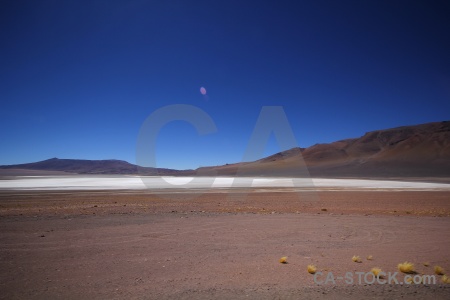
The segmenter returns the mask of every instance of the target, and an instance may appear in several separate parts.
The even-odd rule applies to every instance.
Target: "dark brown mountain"
[[[450,122],[446,121],[412,126],[407,126],[370,132],[359,138],[345,140],[323,145],[317,145],[310,147],[303,152],[303,157],[307,162],[312,174],[322,175],[345,174],[360,176],[379,176],[422,177],[426,176],[437,177],[450,177]]]
[[[259,176],[304,176],[306,165],[311,176],[322,177],[450,177],[450,121],[446,121],[410,126],[405,126],[391,129],[372,131],[359,138],[347,139],[327,144],[319,144],[306,148],[296,148],[273,155],[254,162],[243,163],[203,168],[204,173],[216,173],[220,175],[231,175],[235,174]]]
[[[200,168],[196,170],[176,170],[160,168],[142,168],[124,161],[116,160],[87,160],[59,159],[55,158],[39,162],[18,165],[0,166],[0,171],[27,170],[50,172],[64,172],[82,174],[126,174],[169,175],[242,176],[294,176],[301,177],[305,176],[326,177],[450,177],[450,121],[444,121],[368,132],[363,137],[342,140],[327,144],[317,144],[307,148],[293,148],[253,162],[247,162]]]
[[[193,170],[177,170],[161,168],[144,168],[121,160],[92,160],[70,159],[62,159],[54,158],[38,162],[14,165],[0,166],[0,168],[3,174],[8,174],[7,170],[14,170],[15,173],[21,175],[27,173],[27,174],[31,173],[24,170],[43,171],[42,175],[60,175],[64,173],[56,173],[58,172],[65,172],[68,174],[134,174],[157,175],[177,175],[190,174]]]

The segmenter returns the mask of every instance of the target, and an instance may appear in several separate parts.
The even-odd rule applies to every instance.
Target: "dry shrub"
[[[410,274],[415,273],[414,268],[414,264],[406,261],[403,263],[398,264],[398,270],[404,273]]]

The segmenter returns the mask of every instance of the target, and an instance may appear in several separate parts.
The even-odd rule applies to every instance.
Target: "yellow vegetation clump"
[[[285,255],[283,258],[282,256],[279,260],[280,263],[285,264],[287,263],[287,258]]]
[[[381,274],[382,270],[380,268],[374,267],[376,268],[372,268],[371,271],[376,277],[383,278],[383,275]]]
[[[404,273],[415,273],[414,268],[414,264],[406,261],[403,263],[398,264],[398,270]]]
[[[367,260],[373,260],[373,256],[372,255],[368,255],[370,256],[367,256]]]
[[[360,257],[355,255],[352,257],[352,261],[357,263],[361,263],[362,262]]]
[[[435,266],[434,269],[435,274],[440,275],[444,275],[445,273],[444,269],[443,268],[439,266]]]
[[[313,264],[312,266],[311,264],[307,266],[307,269],[308,273],[313,274],[315,274],[317,270],[317,269]]]
[[[448,275],[444,275],[441,277],[441,281],[444,283],[450,284],[450,277],[446,276]]]

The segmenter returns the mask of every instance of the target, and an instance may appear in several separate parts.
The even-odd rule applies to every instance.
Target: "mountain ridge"
[[[67,172],[67,174],[124,174],[163,175],[180,175],[192,172],[192,170],[177,170],[165,168],[159,168],[141,167],[122,160],[113,159],[101,160],[71,159],[66,159],[53,158],[45,160],[31,163],[11,165],[6,165],[0,166],[0,169],[6,170],[9,169],[32,170]]]
[[[367,132],[362,137],[344,139],[329,143],[316,144],[306,148],[294,148],[274,154],[252,162],[245,162],[215,166],[202,167],[195,170],[177,170],[173,169],[141,167],[122,160],[112,159],[102,160],[68,159],[53,158],[38,162],[22,164],[0,166],[0,171],[13,169],[41,171],[64,172],[71,174],[131,174],[154,175],[171,175],[175,176],[188,175],[219,176],[292,176],[299,177],[310,176],[325,177],[329,176],[336,177],[384,177],[391,176],[414,177],[427,176],[450,177],[450,121],[442,121],[409,126],[404,126]]]

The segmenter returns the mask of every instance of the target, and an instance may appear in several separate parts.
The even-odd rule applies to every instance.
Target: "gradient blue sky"
[[[303,147],[362,135],[367,131],[450,119],[450,5],[448,1],[144,1],[31,1],[8,0],[0,2],[0,164],[24,163],[52,158],[121,159],[134,163],[137,135],[144,120],[157,109],[170,104],[188,104],[200,107],[213,118],[218,129],[217,133],[200,137],[188,123],[177,121],[165,127],[158,138],[157,159],[158,167],[189,168],[241,161],[262,106],[272,105],[283,106],[298,142]],[[279,151],[273,138],[269,142],[266,155]],[[199,90],[204,85],[209,97],[203,97]]]

